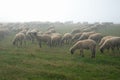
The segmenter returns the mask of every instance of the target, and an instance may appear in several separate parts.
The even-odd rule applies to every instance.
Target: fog
[[[59,21],[63,22],[67,21],[80,22],[88,21],[89,22],[112,22],[119,23],[120,21],[120,0],[0,0],[0,22],[21,22],[38,21],[47,21],[54,22]]]

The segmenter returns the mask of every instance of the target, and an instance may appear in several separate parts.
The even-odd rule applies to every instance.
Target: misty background
[[[0,0],[0,22],[21,22],[38,21],[47,21],[54,22],[58,21],[63,22],[69,21],[78,22],[86,22],[84,21],[93,22],[110,22],[119,23],[120,21],[120,5],[120,0]]]

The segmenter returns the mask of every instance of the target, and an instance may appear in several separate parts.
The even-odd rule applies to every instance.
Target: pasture
[[[65,45],[61,47],[53,47],[51,48],[45,45],[42,46],[42,48],[39,48],[38,44],[36,42],[33,44],[29,42],[27,42],[27,45],[23,47],[19,48],[16,47],[11,44],[12,40],[15,34],[14,31],[13,33],[1,41],[0,42],[0,80],[120,80],[120,51],[117,51],[117,50],[113,52],[111,50],[110,52],[106,51],[105,52],[104,54],[101,54],[98,47],[97,48],[96,57],[97,58],[93,59],[89,56],[91,55],[90,51],[85,50],[85,57],[80,57],[79,52],[79,50],[76,51],[75,54],[71,55],[69,51],[69,48],[73,45]],[[103,29],[99,29],[98,32],[100,32],[104,34],[105,35],[109,35],[120,36],[120,25],[115,25],[117,26],[112,26],[106,27]],[[60,27],[55,29],[61,32],[61,33],[70,32],[72,28],[68,28],[66,27],[64,28]]]

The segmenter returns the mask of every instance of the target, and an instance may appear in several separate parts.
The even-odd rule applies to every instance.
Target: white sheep
[[[32,41],[31,37],[30,33],[31,35],[31,30],[28,30],[26,33],[26,38],[27,40],[31,40]]]
[[[26,34],[28,30],[24,29],[18,33],[22,33]]]
[[[53,29],[48,30],[52,33],[56,33],[56,31],[57,30]]]
[[[55,29],[55,27],[53,26],[51,26],[46,30]]]
[[[72,34],[70,33],[65,33],[62,38],[62,43],[64,43],[64,42],[68,44],[70,44],[72,39]]]
[[[56,33],[55,29],[50,29],[44,33],[46,34],[50,34],[51,36],[52,33]]]
[[[73,29],[71,33],[71,34],[75,35],[74,34],[82,32],[80,31],[82,30],[75,28],[77,29]]]
[[[85,39],[87,40],[82,40],[75,43],[70,49],[71,54],[72,54],[76,51],[74,50],[80,49],[80,53],[83,58],[84,56],[83,50],[86,49],[90,49],[92,54],[92,56],[90,57],[95,58],[96,48],[96,42],[95,41],[90,39]]]
[[[38,30],[34,29],[30,30],[29,29],[27,33],[26,34],[27,38],[31,40],[33,44],[35,42],[36,36],[38,32]]]
[[[97,42],[101,42],[100,41],[103,36],[101,33],[94,33],[96,34],[92,34],[87,38],[90,39],[91,39]]]
[[[25,45],[26,43],[26,37],[24,33],[17,33],[14,38],[13,42],[13,46],[14,45],[18,47],[20,46],[20,48],[23,44],[23,41]]]
[[[51,36],[47,34],[43,34],[39,35],[36,35],[36,38],[38,42],[40,49],[42,46],[42,42],[44,42],[49,46],[51,47]]]
[[[55,33],[51,35],[51,46],[56,46],[61,45],[61,43],[62,35],[58,33]]]
[[[77,40],[81,37],[82,33],[77,33],[72,37],[72,41],[76,41]]]
[[[111,37],[113,38],[106,39],[102,45],[101,44],[100,49],[101,53],[103,53],[105,49],[109,49],[107,50],[112,49],[113,52],[115,47],[116,48],[119,49],[120,47],[120,37]]]
[[[95,32],[93,31],[89,32],[83,32],[81,36],[78,40],[83,40],[88,39],[88,38],[91,34],[95,34]]]
[[[114,36],[106,36],[102,38],[99,44],[100,47],[104,42],[105,40],[113,37]]]

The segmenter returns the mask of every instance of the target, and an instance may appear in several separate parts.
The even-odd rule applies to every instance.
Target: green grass
[[[14,47],[11,43],[13,36],[10,36],[5,39],[1,41],[0,42],[0,80],[119,80],[120,78],[120,55],[119,51],[111,52],[105,51],[105,54],[101,54],[99,50],[97,50],[96,58],[95,59],[91,59],[90,56],[90,51],[85,50],[85,57],[80,57],[79,52],[79,50],[76,51],[75,54],[71,55],[69,51],[70,46],[69,45],[65,45],[61,47],[58,47],[50,48],[44,44],[42,48],[41,48],[36,44],[38,43],[31,44],[29,41],[25,47],[19,48]],[[110,32],[108,29],[109,33],[114,35],[119,34],[115,31],[118,30],[118,29],[107,28],[114,31]],[[101,33],[102,31],[105,35],[106,34],[108,33],[104,33],[104,29],[102,30],[101,28]],[[118,27],[116,28],[119,28],[120,31],[120,28]]]

